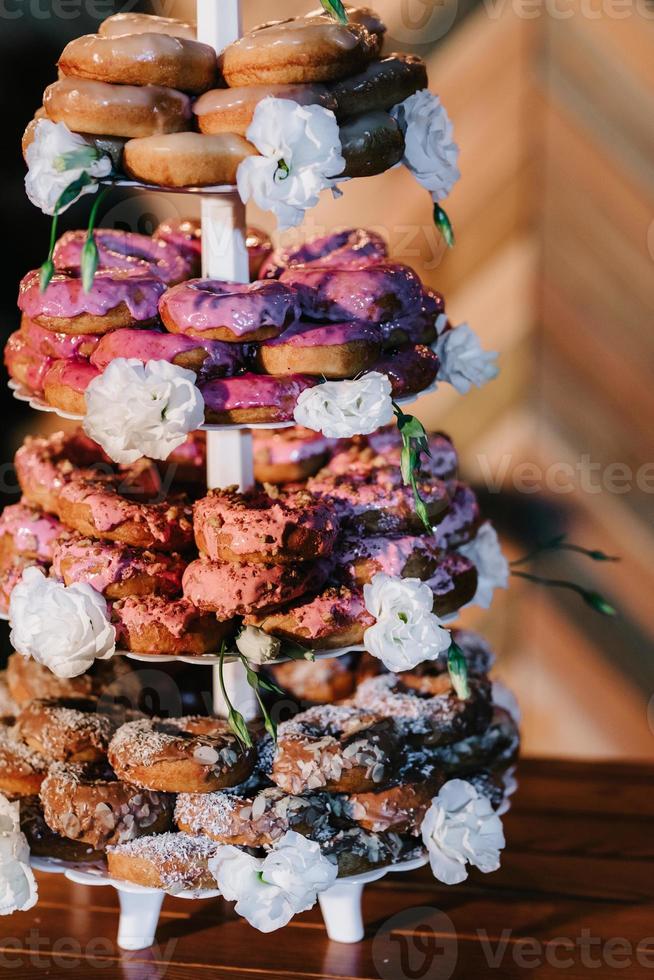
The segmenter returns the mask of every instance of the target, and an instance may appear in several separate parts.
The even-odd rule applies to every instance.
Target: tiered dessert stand
[[[249,280],[245,208],[233,186],[181,190],[200,195],[202,210],[202,275],[206,277],[245,283]],[[111,878],[105,869],[76,865],[54,859],[34,857],[31,862],[36,870],[63,874],[73,882],[93,886],[112,886],[118,892],[120,915],[117,941],[120,948],[127,950],[145,949],[153,944],[165,892]],[[428,863],[425,856],[340,879],[330,888],[318,896],[329,939],[350,944],[360,941],[364,934],[361,906],[364,885],[384,877],[387,873],[411,871]],[[293,422],[247,426],[206,424],[201,427],[207,434],[207,487],[218,488],[236,485],[243,491],[254,484],[251,428],[284,428]],[[220,51],[241,35],[240,0],[197,0],[197,21],[198,39]],[[223,672],[224,683],[230,700],[248,721],[258,716],[258,706],[240,660],[226,655]],[[132,659],[154,662],[174,661],[214,666],[214,713],[226,714],[218,677],[219,656],[179,657],[124,653]],[[37,410],[56,411],[43,402],[30,396],[12,382],[15,398],[26,401]],[[190,899],[217,897],[220,893],[214,890],[201,892],[180,892],[175,897]],[[118,181],[122,185],[161,192],[169,189],[136,184],[132,181]],[[335,657],[363,647],[350,647],[317,655]],[[60,416],[71,419],[79,418],[57,411]]]

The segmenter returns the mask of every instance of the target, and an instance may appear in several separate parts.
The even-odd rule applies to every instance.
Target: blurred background
[[[522,705],[525,754],[654,759],[654,532],[651,524],[654,487],[654,287],[654,127],[654,6],[639,0],[376,0],[375,7],[389,24],[387,50],[415,51],[428,61],[432,89],[440,95],[454,123],[462,177],[446,204],[458,241],[448,252],[433,227],[429,197],[404,170],[347,185],[342,200],[324,199],[302,228],[286,235],[286,241],[356,224],[377,228],[388,238],[394,258],[414,266],[427,283],[444,293],[452,322],[468,321],[488,348],[500,351],[500,380],[463,398],[447,386],[419,401],[414,411],[428,427],[449,431],[461,452],[464,477],[476,487],[512,559],[565,531],[573,541],[622,557],[620,563],[596,563],[571,551],[533,561],[531,572],[575,580],[602,593],[619,611],[618,619],[601,618],[569,591],[544,589],[515,578],[489,611],[470,610],[465,622],[487,633],[498,653],[500,674],[515,690]],[[94,31],[101,19],[120,10],[192,16],[193,2],[115,3],[104,0],[4,0],[0,5],[0,84],[4,133],[1,168],[4,271],[0,293],[5,336],[17,327],[16,295],[19,278],[46,258],[49,222],[24,196],[20,136],[54,77],[56,60],[68,39]],[[118,191],[107,202],[103,224],[149,233],[161,217],[194,213],[180,196],[133,197]],[[16,497],[10,459],[24,435],[57,424],[14,401],[2,385],[0,451],[6,503]],[[262,0],[243,0],[245,29],[271,17],[271,7]],[[306,12],[313,4],[279,0],[274,9],[276,19]],[[65,214],[61,229],[85,226],[88,200]],[[252,211],[250,221],[271,229],[269,218]]]

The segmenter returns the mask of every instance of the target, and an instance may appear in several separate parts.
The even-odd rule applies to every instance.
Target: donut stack
[[[428,85],[425,63],[415,55],[395,54],[380,56],[386,29],[379,17],[368,8],[348,8],[349,23],[341,25],[319,10],[297,18],[261,25],[219,53],[195,40],[195,26],[175,19],[122,13],[101,22],[98,34],[80,37],[67,44],[58,62],[59,78],[44,91],[43,104],[24,134],[23,151],[30,146],[40,118],[65,123],[71,131],[81,134],[113,158],[114,166],[143,183],[173,187],[235,184],[238,165],[257,151],[246,137],[258,103],[269,96],[332,110],[338,120],[345,168],[340,176],[348,178],[377,174],[397,164],[403,156],[404,138],[389,110]]]

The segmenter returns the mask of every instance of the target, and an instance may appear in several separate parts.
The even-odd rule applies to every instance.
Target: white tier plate
[[[216,654],[194,655],[181,656],[158,654],[143,654],[117,649],[116,654],[121,655],[133,660],[148,663],[182,662],[188,664],[203,666],[217,666],[220,662],[220,656]],[[354,645],[332,650],[314,651],[315,660],[341,657],[351,652],[361,652],[365,649],[363,645]],[[281,657],[267,662],[261,666],[288,662],[295,658]],[[226,664],[238,662],[239,658],[233,655],[225,654],[223,662]]]
[[[143,183],[126,177],[118,177],[116,178],[106,178],[99,181],[101,185],[127,188],[141,191],[182,194],[188,194],[206,196],[216,196],[236,193],[236,185],[213,185],[205,187],[173,187]]]

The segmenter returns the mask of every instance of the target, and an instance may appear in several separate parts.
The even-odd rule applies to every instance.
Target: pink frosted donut
[[[185,442],[170,453],[166,460],[159,464],[162,475],[162,482],[165,487],[174,487],[178,485],[187,486],[191,485],[194,489],[198,486],[206,488],[206,436],[203,431],[190,433]]]
[[[393,398],[399,398],[420,392],[429,387],[436,379],[439,367],[439,359],[431,348],[421,345],[412,347],[386,354],[371,367],[371,371],[376,371],[386,375],[391,382]]]
[[[52,357],[37,353],[30,347],[21,333],[17,331],[10,335],[4,349],[4,362],[10,377],[29,392],[38,395],[43,394],[44,379],[53,363]]]
[[[6,506],[0,515],[0,556],[11,555],[18,555],[50,563],[53,558],[53,553],[57,540],[68,530],[53,516],[45,513],[22,499],[19,503]]]
[[[47,403],[63,412],[78,416],[84,416],[86,411],[85,393],[88,386],[95,378],[99,377],[101,372],[85,359],[75,358],[70,360],[58,360],[53,362],[44,377],[43,382],[44,395]]]
[[[476,495],[470,487],[463,483],[457,482],[451,495],[451,508],[435,531],[435,539],[441,548],[455,548],[469,541],[474,538],[481,522],[480,510]]]
[[[233,630],[234,623],[230,616],[225,616],[222,622],[214,616],[202,611],[186,598],[172,599],[169,596],[150,595],[130,595],[114,603],[112,609],[112,619],[117,630],[119,644],[132,652],[173,655],[200,655],[219,650],[221,641]]]
[[[22,316],[20,334],[32,350],[41,355],[55,359],[69,359],[75,357],[88,357],[98,344],[99,336],[92,334],[82,334],[76,335],[48,330],[26,316]]]
[[[242,346],[218,341],[150,330],[124,328],[111,332],[103,336],[90,358],[90,363],[102,372],[116,358],[135,358],[145,363],[149,360],[164,360],[194,371],[206,378],[231,376],[244,366],[244,354]]]
[[[260,272],[260,278],[278,278],[287,269],[298,267],[315,266],[337,268],[363,268],[385,262],[388,256],[388,248],[383,238],[376,233],[362,228],[355,228],[313,239],[302,246],[275,251],[264,263]]]
[[[229,562],[217,562],[204,557],[192,562],[184,572],[183,585],[185,597],[201,610],[214,612],[219,621],[228,620],[234,616],[266,611],[282,605],[308,592],[318,590],[325,582],[329,569],[325,562],[297,562],[293,564],[266,565],[262,564],[240,564]]]
[[[291,375],[280,377],[247,373],[233,378],[212,380],[200,387],[205,403],[205,418],[207,422],[220,424],[233,423],[267,423],[291,421],[299,393],[317,383],[315,378],[304,375]]]
[[[333,649],[361,643],[366,629],[374,624],[374,618],[366,611],[362,590],[343,586],[338,588],[330,587],[318,595],[297,601],[280,610],[246,617],[246,624],[255,626],[272,635],[291,640],[301,645],[316,649]]]
[[[33,270],[21,280],[18,302],[19,309],[42,327],[67,334],[102,334],[110,330],[141,324],[146,325],[157,317],[159,298],[165,289],[165,284],[158,278],[134,275],[116,270],[102,270],[96,273],[91,290],[84,292],[81,278],[59,272],[54,275],[45,292],[41,292],[39,270]]]
[[[58,513],[58,496],[63,486],[82,471],[87,471],[100,466],[106,474],[112,471],[111,461],[97,444],[87,437],[81,429],[68,433],[58,432],[48,437],[28,437],[15,455],[14,462],[17,478],[24,497],[30,505],[54,514]]]
[[[446,480],[454,478],[458,468],[458,455],[450,437],[443,433],[437,432],[428,435],[430,455],[423,455],[421,459],[421,472],[426,476]],[[386,465],[400,466],[402,441],[399,431],[395,424],[383,428],[365,438],[371,451],[383,459]],[[328,468],[335,472],[346,472],[346,461],[339,465],[339,455],[333,456]]]
[[[422,283],[414,271],[403,265],[386,263],[371,266],[367,268],[293,267],[284,272],[280,278],[282,282],[295,288],[303,314],[310,319],[339,321],[356,319],[371,323],[379,323],[419,312],[423,302]]]
[[[297,317],[298,310],[294,290],[277,282],[257,282],[246,284],[206,279],[197,279],[180,284],[167,291],[160,301],[159,312],[164,323],[171,332],[187,334],[231,342],[258,341],[276,336]]]
[[[155,231],[153,237],[168,242],[177,248],[193,263],[198,273],[201,259],[201,221],[191,218],[173,219],[162,222]],[[262,265],[272,251],[272,243],[267,233],[253,226],[248,226],[246,233],[246,246],[249,258],[249,277],[251,282],[257,279]]]
[[[52,557],[52,573],[67,585],[75,583],[86,583],[109,599],[114,600],[131,595],[159,594],[169,596],[181,595],[182,576],[186,563],[178,554],[166,554],[134,548],[118,542],[102,541],[86,538],[76,533],[55,541]]]
[[[330,379],[351,378],[368,369],[374,364],[381,350],[381,332],[379,327],[373,324],[356,321],[321,324],[298,320],[277,337],[264,342],[257,348],[257,363],[260,369],[271,374],[282,375],[302,373]]]
[[[0,611],[4,614],[8,613],[10,599],[13,589],[20,581],[26,568],[34,566],[41,567],[46,575],[49,567],[47,563],[20,555],[16,555],[0,562]]]
[[[289,429],[275,430],[253,430],[254,477],[260,483],[280,484],[301,481],[316,473],[324,463],[333,442],[321,434],[302,427],[294,427]]]
[[[179,250],[167,242],[140,234],[101,228],[93,232],[99,255],[99,269],[110,269],[141,276],[153,276],[170,285],[183,281],[192,275],[192,265]],[[53,257],[57,270],[79,273],[82,251],[87,235],[86,231],[67,231],[56,244]]]

